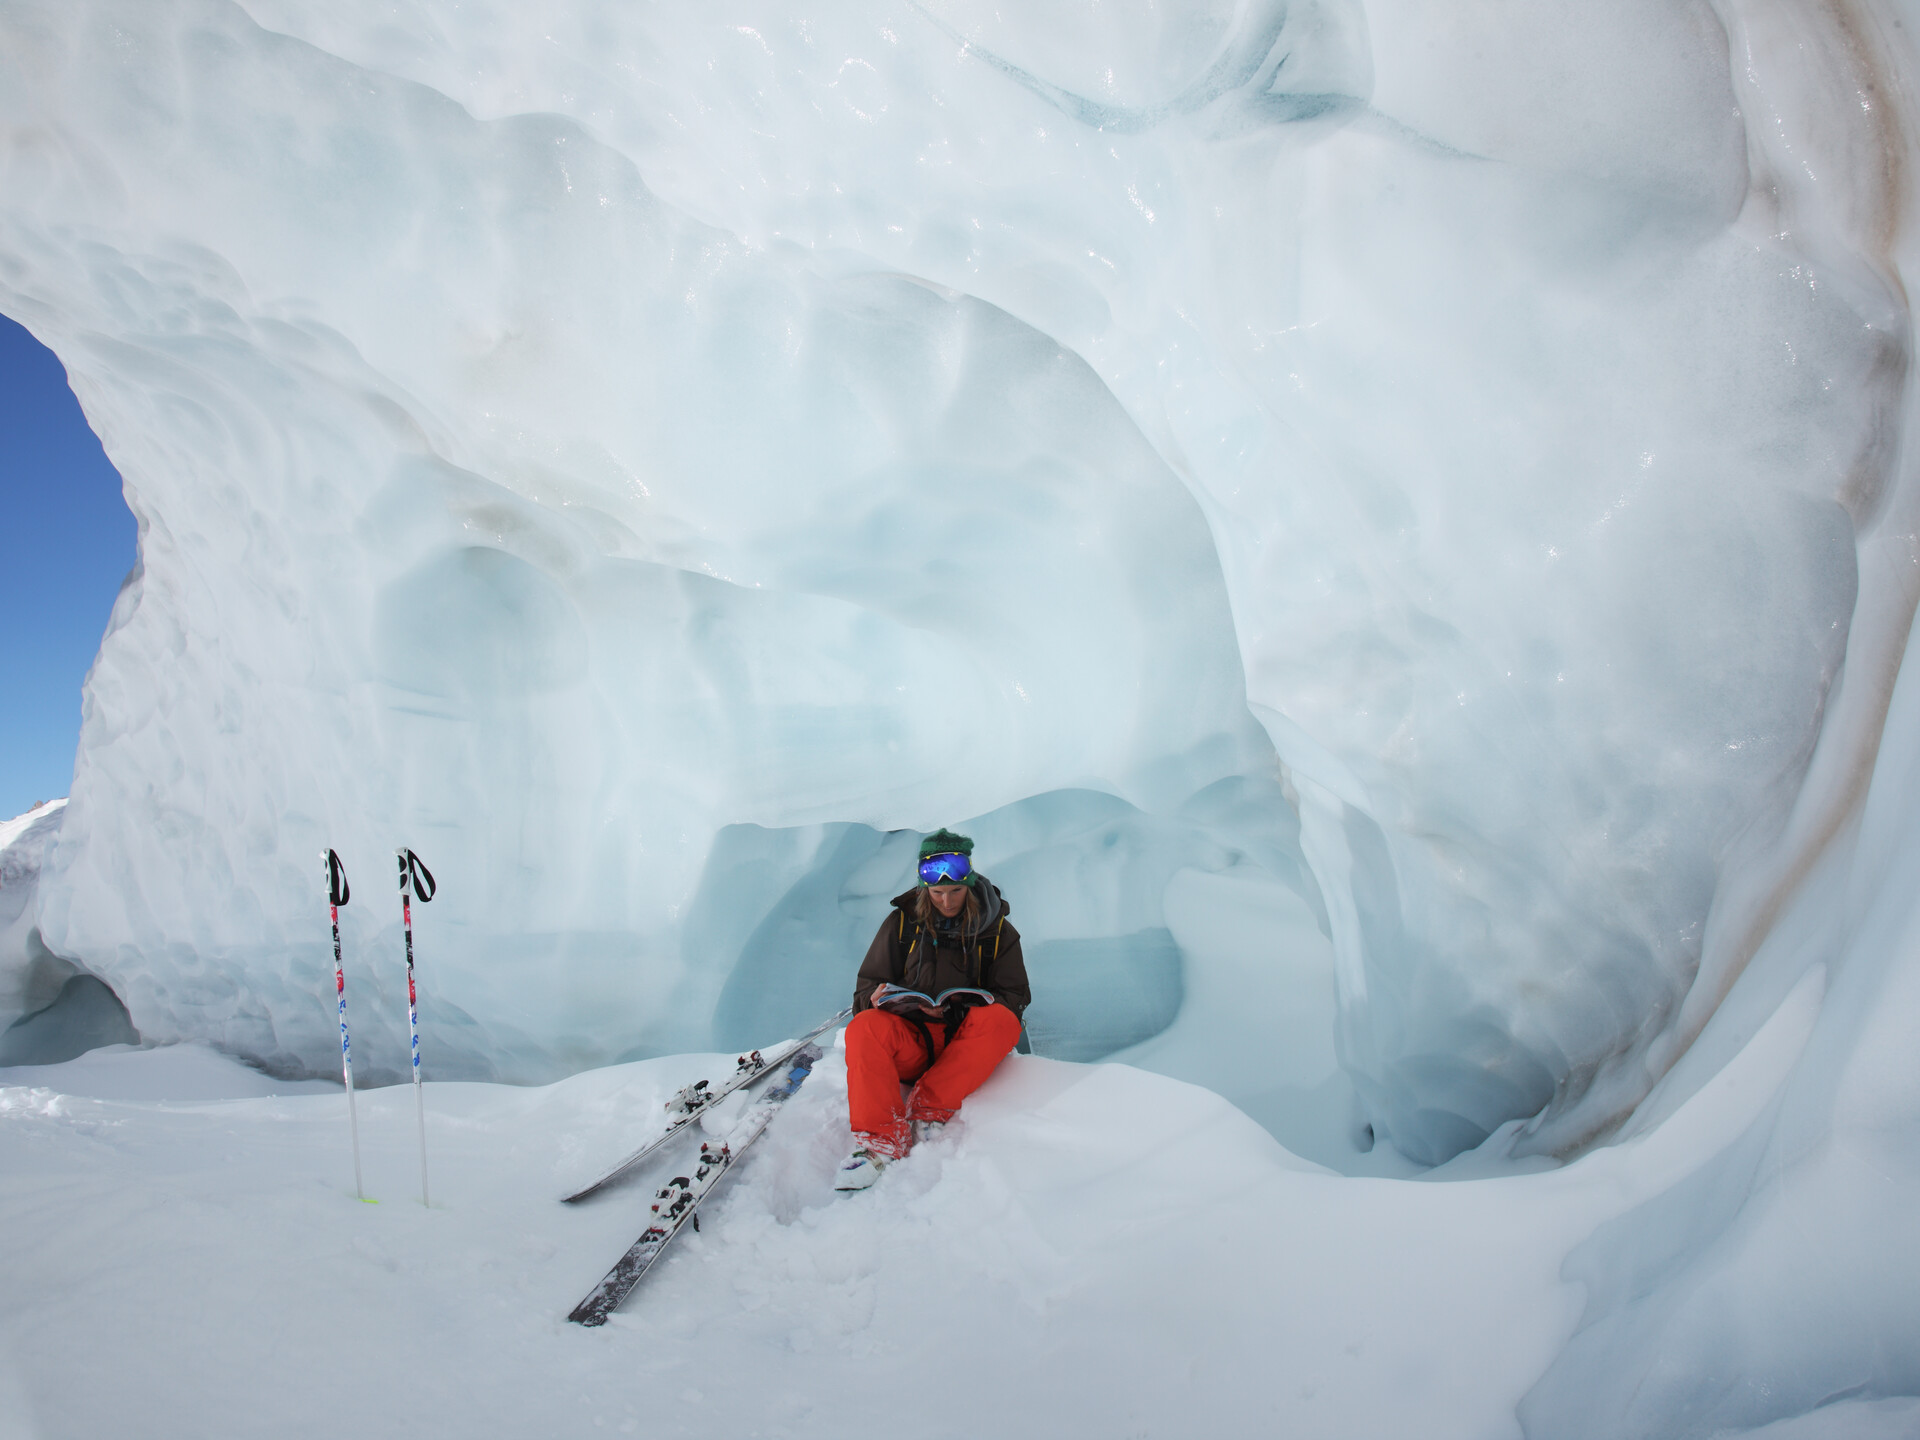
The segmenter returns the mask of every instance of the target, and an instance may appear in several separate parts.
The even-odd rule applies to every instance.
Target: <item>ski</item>
[[[588,1326],[600,1326],[620,1306],[689,1220],[698,1228],[697,1209],[739,1162],[742,1155],[766,1130],[782,1104],[796,1093],[823,1052],[810,1041],[802,1041],[779,1081],[746,1112],[717,1148],[703,1141],[697,1163],[688,1175],[676,1176],[657,1192],[650,1225],[593,1290],[569,1313],[569,1320]]]
[[[851,1014],[851,1006],[790,1043],[738,1057],[736,1073],[717,1087],[704,1079],[681,1089],[665,1106],[672,1118],[665,1131],[620,1161],[617,1165],[583,1188],[562,1197],[563,1203],[576,1203],[591,1196],[627,1175],[669,1141],[681,1133],[714,1105],[743,1086],[751,1085],[825,1032],[846,1020]]]

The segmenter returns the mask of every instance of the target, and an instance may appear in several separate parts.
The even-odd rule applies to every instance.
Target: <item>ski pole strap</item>
[[[430,871],[409,848],[402,851],[401,881],[403,890],[411,883],[412,894],[424,904],[431,901],[436,891],[436,883]]]
[[[349,902],[350,889],[344,873],[344,868],[336,852],[329,847],[326,854],[329,888],[329,902],[335,906],[344,906]]]

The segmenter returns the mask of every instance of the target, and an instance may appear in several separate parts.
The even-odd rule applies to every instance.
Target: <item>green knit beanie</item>
[[[927,836],[919,847],[918,861],[922,862],[936,855],[953,853],[971,857],[973,849],[972,839],[943,828]]]

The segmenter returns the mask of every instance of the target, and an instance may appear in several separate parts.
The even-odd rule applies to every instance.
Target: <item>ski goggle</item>
[[[972,867],[967,856],[955,852],[933,856],[921,862],[918,871],[921,882],[930,886],[944,884],[964,884],[972,873]]]

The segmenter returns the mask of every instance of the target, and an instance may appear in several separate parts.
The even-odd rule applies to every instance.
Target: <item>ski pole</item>
[[[403,847],[397,850],[399,888],[402,900],[407,980],[408,1015],[411,1043],[411,1061],[420,1153],[423,1206],[429,1206],[427,1159],[419,1035],[411,926],[411,897],[416,894],[423,904],[432,900],[436,887],[432,875],[412,851]]]
[[[338,908],[348,903],[350,891],[340,859],[331,848],[322,856],[326,871],[335,972],[344,1082],[349,1114],[357,1198],[365,1202],[357,1129],[357,1120],[338,916]]]

